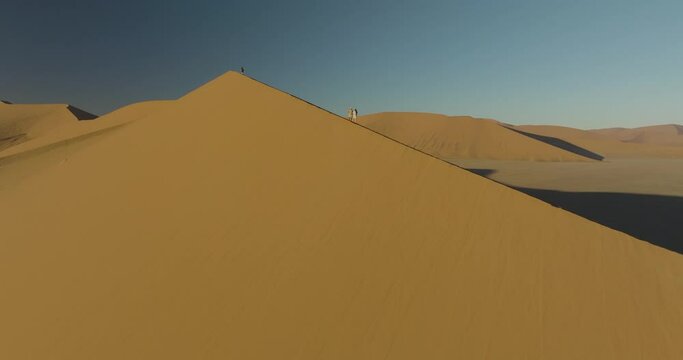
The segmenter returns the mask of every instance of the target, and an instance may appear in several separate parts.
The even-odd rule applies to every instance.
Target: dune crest
[[[550,139],[540,139],[513,131],[495,120],[480,119],[464,116],[450,116],[422,113],[380,113],[359,117],[359,123],[373,130],[423,151],[444,159],[485,159],[551,161],[583,161],[600,160],[600,156],[576,147],[566,146],[557,141],[553,143]]]
[[[39,175],[0,190],[0,228],[4,229],[0,245],[0,319],[0,358],[145,359],[253,359],[584,358],[683,358],[683,312],[683,257],[590,222],[422,153],[235,73],[228,73],[174,102],[171,110],[152,113],[143,121],[133,121]],[[28,166],[46,153],[22,159]]]

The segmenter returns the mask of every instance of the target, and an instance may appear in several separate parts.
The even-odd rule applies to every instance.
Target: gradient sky
[[[316,1],[128,1],[3,1],[0,7],[0,98],[16,102],[69,103],[100,114],[139,100],[176,98],[230,69],[245,67],[249,75],[341,114],[351,105],[363,113],[386,111],[420,111],[488,117],[512,123],[546,123],[591,128],[683,122],[683,1],[580,0]]]

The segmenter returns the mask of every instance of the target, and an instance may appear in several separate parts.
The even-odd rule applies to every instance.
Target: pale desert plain
[[[418,113],[383,113],[359,117],[357,124],[237,72],[229,72],[175,100],[138,103],[96,118],[86,111],[65,105],[0,104],[0,359],[683,359],[683,235],[676,226],[683,215],[683,131],[674,125],[643,129],[586,130],[512,125],[493,120]]]

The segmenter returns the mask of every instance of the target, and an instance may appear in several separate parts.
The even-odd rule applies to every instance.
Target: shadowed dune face
[[[588,161],[598,158],[595,154],[565,143],[555,142],[523,135],[508,128],[495,121],[468,117],[450,117],[442,115],[418,113],[381,113],[359,117],[359,123],[371,129],[410,146],[438,157],[447,159],[462,158],[551,161]]]
[[[565,150],[585,157],[591,159],[600,161],[605,158],[599,154],[590,151],[558,138],[534,134],[515,129],[516,128],[509,128],[516,132],[521,134],[546,143]]]
[[[620,159],[607,162],[591,163],[544,163],[489,161],[461,161],[457,163],[477,174],[485,176],[542,200],[588,219],[673,251],[683,253],[683,237],[680,233],[680,217],[683,212],[683,159]]]
[[[683,237],[680,232],[680,218],[683,213],[683,159],[623,159],[606,162],[594,163],[548,163],[481,161],[458,162],[476,174],[490,178],[553,205],[614,229],[670,250],[683,253]]]
[[[0,358],[145,359],[188,359],[200,354],[207,358],[253,359],[580,358],[627,358],[645,353],[659,359],[683,358],[683,345],[670,339],[682,338],[683,260],[680,256],[591,222],[385,138],[373,132],[232,72],[175,101],[172,107],[120,128],[64,161],[11,186],[0,187],[0,225],[4,235],[0,241],[0,319]],[[44,156],[64,156],[60,147],[23,159],[18,164],[29,167]],[[7,175],[0,166],[0,182]]]
[[[469,168],[468,168],[467,170],[480,176],[487,177],[488,177],[496,173],[496,170],[492,169]]]
[[[98,118],[98,116],[85,111],[81,109],[75,107],[71,105],[67,105],[67,110],[71,112],[78,120],[93,120],[97,118]]]
[[[588,219],[675,252],[683,254],[683,228],[680,223],[683,212],[683,197],[654,195],[615,193],[571,192],[522,188],[515,188],[520,191]]]
[[[12,103],[6,100],[0,100],[0,104],[12,104]]]

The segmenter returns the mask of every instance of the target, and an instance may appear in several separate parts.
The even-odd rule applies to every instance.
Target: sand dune
[[[653,157],[676,158],[683,157],[683,146],[678,146],[677,139],[674,133],[676,128],[670,125],[662,126],[655,126],[650,128],[632,129],[583,130],[559,126],[543,125],[521,125],[513,128],[539,135],[557,137],[608,157],[628,158]],[[635,133],[640,134],[630,139],[626,134],[632,135]],[[682,134],[679,139],[683,139]],[[679,145],[683,145],[682,140]]]
[[[2,104],[0,107],[0,150],[43,135],[57,128],[77,123],[79,119],[71,110],[70,105],[62,104],[31,105],[17,104]]]
[[[173,103],[172,111],[157,112],[113,131],[59,163],[0,190],[0,284],[0,358],[101,359],[143,358],[148,359],[443,359],[447,358],[532,359],[578,359],[683,358],[683,312],[683,257],[586,220],[421,153],[238,74],[228,73]],[[17,160],[28,168],[48,157],[61,157],[60,146]],[[0,183],[8,175],[0,161]]]
[[[620,141],[629,143],[648,144],[671,146],[683,146],[683,125],[667,124],[669,125],[660,125],[636,128],[632,129],[620,128],[600,129],[591,131]]]
[[[465,116],[451,117],[443,115],[420,113],[381,113],[359,117],[359,123],[380,133],[435,156],[446,159],[469,159],[473,158],[484,159],[552,161],[591,161],[588,157],[562,149],[513,131],[493,120],[477,119]]]
[[[78,113],[88,114],[89,113],[66,104],[2,104],[0,107],[0,133],[2,136],[23,134],[29,137],[41,134],[54,128],[80,120],[70,109],[77,109]]]
[[[69,105],[14,105],[0,107],[0,138],[5,139],[4,146],[0,142],[0,159],[14,156],[79,137],[97,133],[143,117],[169,105],[171,101],[150,101],[130,105],[117,110],[99,118],[95,121],[78,121],[83,119],[92,120],[94,115]]]

